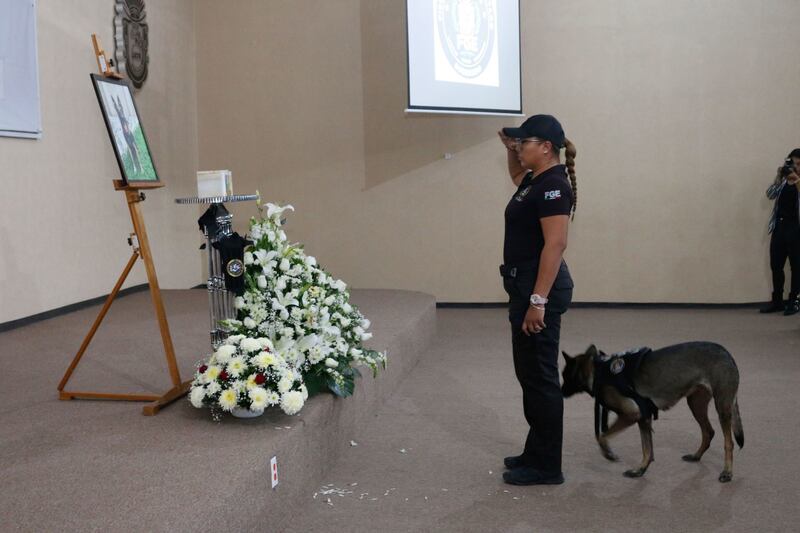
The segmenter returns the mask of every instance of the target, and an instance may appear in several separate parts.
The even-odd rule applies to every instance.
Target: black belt
[[[519,275],[525,273],[532,273],[538,271],[538,262],[530,262],[528,263],[523,263],[515,265],[500,265],[499,267],[500,275],[505,278],[515,278]]]

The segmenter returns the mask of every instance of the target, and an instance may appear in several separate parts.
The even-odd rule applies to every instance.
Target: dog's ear
[[[570,356],[564,351],[562,351],[562,354],[566,362],[567,361],[570,361],[574,358]]]
[[[595,345],[591,344],[587,349],[585,353],[588,356],[593,358],[597,356],[598,355],[598,351]]]

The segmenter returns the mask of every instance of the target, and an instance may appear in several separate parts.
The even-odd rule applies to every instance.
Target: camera
[[[785,159],[785,160],[783,165],[780,170],[780,176],[783,178],[787,177],[790,174],[795,170],[794,160],[790,157]]]

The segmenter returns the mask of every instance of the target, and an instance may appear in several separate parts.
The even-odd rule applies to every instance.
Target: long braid
[[[577,187],[575,167],[575,159],[577,152],[575,145],[569,140],[565,138],[565,162],[569,176],[572,190],[573,201],[572,206],[572,217],[573,221],[577,203]]]

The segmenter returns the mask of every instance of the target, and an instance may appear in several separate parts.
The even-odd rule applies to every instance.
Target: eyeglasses
[[[521,150],[525,143],[534,143],[541,144],[549,141],[536,138],[530,138],[524,139],[518,138],[514,140],[518,150]]]

